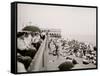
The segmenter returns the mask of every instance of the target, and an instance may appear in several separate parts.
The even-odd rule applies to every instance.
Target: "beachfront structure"
[[[61,38],[61,30],[59,29],[43,29],[42,27],[41,32],[48,32],[48,34],[50,37],[54,37]]]

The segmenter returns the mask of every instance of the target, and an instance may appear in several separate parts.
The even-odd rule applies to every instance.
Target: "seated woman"
[[[36,53],[36,49],[35,48],[31,48],[30,45],[31,47],[30,42],[27,41],[28,37],[29,36],[24,36],[27,34],[23,33],[24,34],[19,33],[21,34],[17,36],[17,60],[22,63],[24,64],[26,70],[27,70],[30,64]]]
[[[34,48],[31,44],[31,40],[30,39],[32,38],[29,38],[29,34],[28,36],[26,33],[22,35],[17,38],[17,52],[21,54],[23,56],[29,56],[33,59],[34,56],[36,52],[35,46]]]

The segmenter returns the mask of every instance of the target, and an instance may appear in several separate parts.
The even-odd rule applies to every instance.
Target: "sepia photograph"
[[[66,71],[86,69],[96,69],[97,67],[97,41],[96,31],[97,22],[96,24],[97,9],[96,7],[76,6],[67,5],[65,6],[51,4],[35,4],[21,3],[17,3],[17,35],[16,33],[17,41],[17,46],[16,44],[17,50],[15,51],[17,51],[16,55],[17,71],[18,73],[37,72],[41,72]]]

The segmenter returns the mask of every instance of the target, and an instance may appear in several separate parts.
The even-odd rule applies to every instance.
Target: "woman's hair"
[[[25,32],[25,37],[28,37],[29,33]]]
[[[17,38],[18,38],[24,35],[26,33],[24,32],[18,32],[17,34]]]

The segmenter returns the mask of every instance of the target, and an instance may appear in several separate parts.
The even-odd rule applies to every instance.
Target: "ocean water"
[[[69,35],[67,36],[68,35],[64,36],[64,39],[69,39],[70,40],[74,39],[79,41],[82,42],[86,42],[91,44],[95,46],[96,46],[96,35]]]

